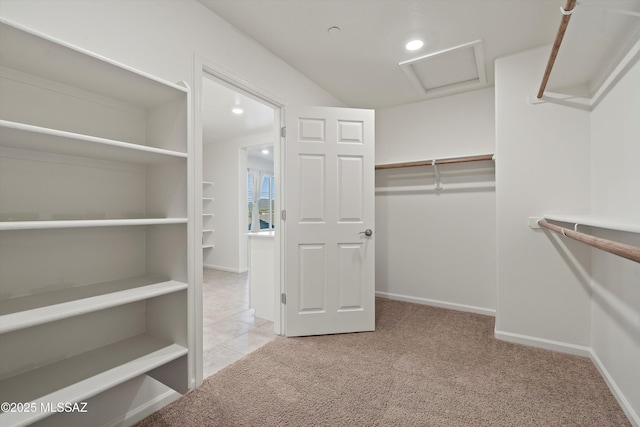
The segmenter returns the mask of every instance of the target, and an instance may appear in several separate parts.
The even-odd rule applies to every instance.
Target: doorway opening
[[[196,104],[196,132],[201,132],[200,156],[196,156],[196,162],[201,162],[202,194],[202,272],[198,272],[202,304],[200,314],[196,316],[196,335],[201,337],[201,365],[195,367],[198,382],[275,338],[280,326],[279,312],[275,319],[276,293],[275,286],[279,272],[279,243],[275,237],[279,230],[279,184],[280,106],[237,84],[229,77],[208,69],[203,64]],[[250,256],[251,234],[272,232],[272,253]],[[270,314],[256,307],[256,302],[272,305]],[[271,290],[264,292],[264,276],[270,276]],[[252,269],[263,268],[266,261],[270,270],[251,273]],[[252,176],[257,184],[254,193]],[[251,227],[252,221],[257,221],[258,226]],[[254,278],[260,278],[257,288]],[[197,133],[196,147],[200,141]]]
[[[273,155],[275,118],[275,109],[223,83],[208,74],[204,74],[202,89],[202,148],[203,194],[203,231],[213,230],[203,238],[212,246],[203,250],[203,266],[210,268],[243,274],[248,269],[247,242],[250,229],[246,221],[252,210],[247,201],[255,199],[257,218],[273,222],[269,214],[269,203],[263,198],[272,196],[275,203],[275,194],[269,194],[270,182],[267,178],[274,176],[274,159]],[[252,174],[258,183],[256,190],[249,194]]]

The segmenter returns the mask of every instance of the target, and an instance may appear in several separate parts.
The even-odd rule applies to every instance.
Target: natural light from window
[[[260,192],[260,198],[258,203],[258,207],[260,224],[260,230],[271,230],[275,229],[273,221],[275,183],[273,176],[265,175],[262,181],[262,186]],[[248,230],[251,231],[252,215],[254,203],[253,205],[251,174],[247,174],[248,204]]]

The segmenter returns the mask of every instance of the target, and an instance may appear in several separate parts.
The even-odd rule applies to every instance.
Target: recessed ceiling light
[[[265,155],[269,154],[269,150],[267,149],[263,149],[262,152],[262,154],[266,154]]]
[[[405,48],[410,51],[414,51],[419,49],[423,47],[424,43],[422,40],[417,39],[415,40],[410,41],[406,44]]]
[[[328,28],[327,32],[328,30],[329,35],[334,36],[338,35],[341,31],[341,29],[340,28],[336,26],[331,26],[333,27]]]
[[[238,115],[243,114],[244,110],[238,107],[236,107],[232,109],[232,111],[233,113]]]

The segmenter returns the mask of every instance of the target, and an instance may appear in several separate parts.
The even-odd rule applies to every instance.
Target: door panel
[[[325,246],[313,244],[301,244],[299,247],[299,283],[300,289],[299,296],[299,307],[298,309],[300,313],[320,313],[325,311],[326,278],[325,275]]]
[[[363,203],[364,183],[364,160],[362,156],[338,156],[338,222],[349,222],[364,223]]]
[[[299,221],[302,223],[324,223],[325,219],[325,201],[326,197],[325,184],[326,180],[325,175],[325,157],[321,155],[300,154],[298,157],[300,186],[297,198],[299,202],[300,216]]]
[[[338,311],[357,310],[364,310],[363,296],[364,290],[363,263],[364,259],[363,248],[363,244],[339,244],[339,278],[338,289],[340,290]]]
[[[363,232],[374,227],[374,112],[370,110],[320,107],[287,107],[286,122],[284,202],[288,216],[284,222],[285,286],[287,297],[285,309],[285,331],[287,336],[312,335],[375,330],[374,236],[366,236]]]

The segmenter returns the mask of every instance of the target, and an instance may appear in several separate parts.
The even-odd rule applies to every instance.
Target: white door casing
[[[374,228],[374,110],[301,106],[286,108],[286,136],[285,140],[286,174],[283,190],[286,212],[284,244],[286,304],[285,311],[285,332],[287,336],[297,336],[369,331],[375,330],[375,254],[374,235],[365,235],[365,230]]]

